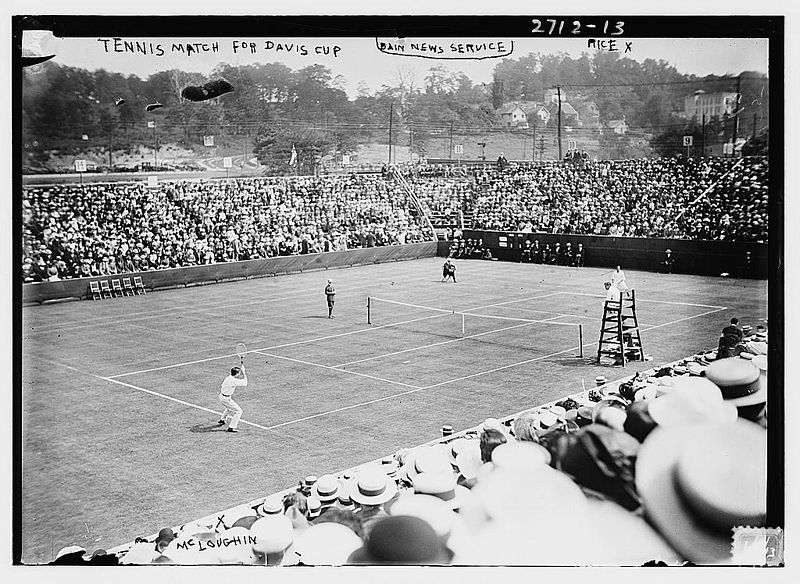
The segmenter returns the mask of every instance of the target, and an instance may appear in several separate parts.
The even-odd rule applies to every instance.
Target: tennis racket
[[[247,352],[246,344],[242,343],[237,343],[236,348],[236,353],[237,355],[240,359],[240,363],[243,364],[244,362],[244,356]]]

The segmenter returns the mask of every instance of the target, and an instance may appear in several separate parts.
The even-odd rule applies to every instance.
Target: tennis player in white
[[[228,422],[228,432],[238,432],[237,427],[243,412],[242,408],[232,399],[232,397],[237,387],[245,387],[248,383],[243,363],[239,366],[232,367],[230,371],[230,375],[225,378],[222,383],[218,399],[225,407],[218,424],[221,426]]]
[[[611,282],[620,292],[624,294],[628,289],[625,279],[625,275],[620,266],[618,265],[615,270],[612,274],[611,278]]]

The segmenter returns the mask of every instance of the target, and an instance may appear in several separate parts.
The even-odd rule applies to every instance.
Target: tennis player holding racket
[[[230,374],[223,380],[218,398],[220,402],[225,408],[218,423],[221,426],[228,423],[228,427],[227,432],[238,432],[237,427],[243,412],[242,408],[232,399],[232,397],[237,387],[244,387],[248,385],[244,364],[244,355],[246,352],[246,348],[241,342],[237,346],[237,354],[240,359],[240,366],[231,367]]]

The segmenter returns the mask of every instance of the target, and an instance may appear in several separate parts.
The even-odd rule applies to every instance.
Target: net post
[[[583,358],[584,354],[583,353],[583,334],[582,323],[578,323],[579,331],[579,358]]]
[[[372,297],[368,296],[367,301],[367,322],[370,326],[372,324],[371,319],[371,298]]]
[[[461,313],[462,336],[466,336],[465,323],[465,314],[463,313]]]

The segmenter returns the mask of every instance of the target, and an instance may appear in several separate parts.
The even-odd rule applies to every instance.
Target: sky
[[[494,68],[501,58],[517,59],[532,52],[547,53],[565,52],[577,59],[583,52],[593,53],[599,49],[586,47],[588,39],[501,39],[495,38],[423,39],[434,47],[419,48],[416,53],[429,55],[438,48],[444,48],[447,56],[459,56],[459,60],[425,58],[409,55],[420,39],[402,39],[405,55],[388,54],[379,50],[376,38],[250,38],[246,39],[218,38],[149,38],[121,37],[116,41],[110,37],[62,39],[51,45],[57,53],[54,61],[61,64],[93,70],[102,69],[146,78],[157,71],[176,69],[207,74],[220,62],[236,65],[280,62],[294,70],[318,63],[330,68],[334,76],[341,75],[348,95],[353,99],[363,83],[372,93],[383,85],[395,85],[400,71],[415,76],[421,85],[431,66],[442,66],[450,70],[464,72],[475,84],[490,83]],[[745,69],[768,73],[768,43],[766,39],[677,39],[618,39],[619,55],[641,61],[649,58],[667,60],[683,73],[701,76],[709,74],[737,74]],[[173,43],[205,43],[207,50],[189,54],[173,48]],[[451,53],[453,42],[483,46],[461,54]],[[125,41],[136,44],[147,54],[126,50]],[[379,39],[394,47],[401,42],[396,39]],[[493,58],[463,59],[471,55]],[[630,45],[630,52],[624,53],[626,40]]]

